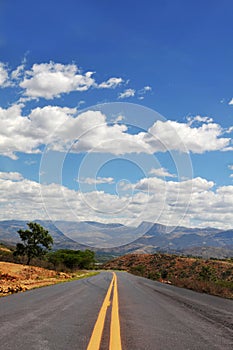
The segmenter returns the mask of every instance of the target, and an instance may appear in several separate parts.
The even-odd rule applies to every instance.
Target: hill
[[[229,298],[233,298],[233,258],[226,261],[205,260],[198,258],[183,257],[174,255],[164,254],[130,254],[117,258],[103,265],[105,269],[117,269],[124,270],[131,273],[151,279],[175,285],[179,287],[184,287],[197,291]]]

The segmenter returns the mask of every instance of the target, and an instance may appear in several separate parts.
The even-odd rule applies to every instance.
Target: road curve
[[[233,348],[233,301],[198,293],[134,276],[124,272],[117,272],[115,281],[111,272],[104,272],[96,276],[81,280],[38,289],[5,297],[0,299],[0,349],[48,350],[53,349],[64,350],[68,349],[87,350],[93,331],[111,283],[113,283],[110,300],[107,304],[100,350],[109,350],[113,317],[111,313],[112,304],[116,303],[119,311],[121,345],[123,350],[183,350],[208,350],[212,349],[227,350]],[[112,301],[118,291],[116,302]]]

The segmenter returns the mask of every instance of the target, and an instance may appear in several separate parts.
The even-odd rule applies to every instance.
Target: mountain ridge
[[[224,254],[233,256],[233,229],[226,230],[222,230],[214,228],[188,228],[183,226],[169,227],[156,223],[143,222],[137,227],[131,227],[120,224],[107,224],[91,221],[74,222],[61,220],[54,223],[49,220],[33,220],[41,225],[50,232],[54,240],[54,249],[68,248],[69,249],[92,249],[98,252],[102,251],[106,253],[121,254],[132,252],[153,253],[157,251],[170,252],[179,252],[205,250],[210,247],[212,251],[220,251]],[[28,220],[5,220],[0,222],[0,242],[11,244],[15,244],[20,241],[17,231],[20,229],[26,229]],[[105,245],[105,240],[114,243],[118,243],[122,241],[122,237],[126,239],[126,243],[121,245],[117,244],[110,246]],[[78,236],[83,239],[78,241]],[[93,242],[93,245],[87,242]],[[142,230],[142,235],[139,234]]]

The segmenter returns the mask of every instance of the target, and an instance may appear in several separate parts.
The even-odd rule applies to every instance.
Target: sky
[[[47,220],[94,221],[138,226],[142,221],[155,222],[172,226],[233,228],[233,86],[232,82],[233,64],[232,34],[233,30],[233,4],[231,0],[215,1],[166,1],[104,1],[41,1],[36,5],[29,0],[15,1],[0,0],[0,220],[28,220],[43,219]]]

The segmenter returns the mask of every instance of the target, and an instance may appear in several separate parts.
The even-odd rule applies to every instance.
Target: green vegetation
[[[55,269],[65,270],[70,269],[68,270],[87,269],[91,269],[94,267],[95,261],[95,253],[90,250],[86,249],[85,251],[77,250],[62,249],[57,251],[53,252],[47,254],[47,260],[52,264]]]
[[[8,247],[5,245],[0,243],[0,261],[19,263],[26,263],[28,265],[32,262],[34,266],[38,266],[51,269],[54,269],[58,271],[72,271],[84,269],[93,269],[96,262],[94,252],[88,249],[84,251],[78,250],[63,249],[51,252],[47,252],[50,250],[53,243],[53,239],[47,230],[46,230],[40,225],[34,222],[31,222],[27,224],[29,229],[25,230],[18,230],[22,243],[17,243],[16,249],[12,247]]]
[[[132,272],[138,275],[143,276],[145,272],[146,266],[142,265],[138,265],[136,266],[132,266],[131,271],[132,269]]]
[[[112,260],[120,255],[121,254],[115,255],[114,255],[104,252],[99,252],[95,254],[96,262],[100,264],[102,263],[102,264]]]
[[[31,260],[31,265],[45,268],[58,271],[67,272],[72,272],[72,274],[80,274],[80,270],[93,269],[97,269],[96,262],[95,253],[88,249],[84,251],[78,250],[61,249],[56,251],[48,252],[42,256],[38,257],[33,257]],[[9,262],[14,263],[25,264],[26,260],[26,256],[16,256],[15,251],[15,247],[5,245],[0,243],[0,261]]]
[[[15,250],[14,255],[17,256],[27,256],[27,260],[26,264],[29,265],[31,261],[31,259],[35,257],[40,258],[44,256],[48,250],[50,250],[53,243],[53,238],[49,235],[48,231],[43,228],[42,226],[34,222],[30,222],[26,224],[28,225],[29,229],[25,230],[21,229],[17,231],[23,243],[18,243]]]

